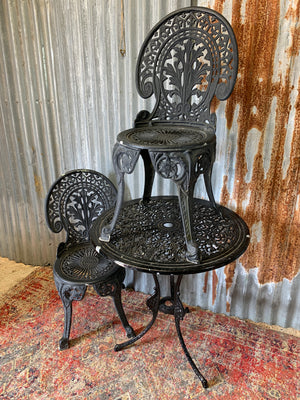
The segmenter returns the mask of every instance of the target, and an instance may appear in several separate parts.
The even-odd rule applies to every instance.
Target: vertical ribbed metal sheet
[[[251,229],[251,244],[246,254],[236,263],[218,270],[184,278],[182,286],[183,301],[216,311],[254,320],[300,329],[299,225],[299,156],[300,152],[299,105],[300,58],[299,51],[299,0],[245,0],[238,2],[231,0],[200,1],[168,0],[124,0],[124,13],[122,17],[122,0],[1,0],[0,5],[0,83],[0,155],[1,159],[0,182],[0,255],[29,264],[43,265],[54,262],[56,245],[64,236],[56,237],[47,228],[44,215],[44,200],[48,189],[58,176],[72,168],[89,168],[101,171],[115,182],[111,158],[112,147],[119,131],[131,127],[137,111],[150,105],[138,97],[135,87],[135,65],[139,49],[146,34],[159,19],[171,11],[193,4],[210,7],[222,13],[232,24],[237,37],[240,55],[239,73],[235,90],[227,102],[214,102],[218,120],[217,158],[214,168],[213,183],[216,200],[241,214]],[[140,197],[143,183],[143,170],[141,165],[134,173],[126,177],[127,198]],[[129,272],[127,280],[138,290],[150,292],[154,286],[150,276]],[[173,183],[156,177],[154,194],[176,194]],[[197,197],[204,193],[201,178],[196,188]],[[121,49],[127,51],[123,57]]]

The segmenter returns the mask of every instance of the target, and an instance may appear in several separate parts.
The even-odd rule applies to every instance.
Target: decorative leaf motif
[[[74,170],[64,175],[57,180],[51,189],[47,197],[47,221],[50,228],[55,232],[59,232],[64,228],[67,232],[67,238],[66,243],[80,243],[88,241],[89,237],[89,230],[93,222],[103,211],[108,209],[114,205],[116,200],[116,190],[108,178],[100,173],[90,170]]]
[[[156,104],[147,120],[186,121],[215,124],[215,115],[210,113],[210,104],[214,94],[220,100],[225,100],[230,95],[236,80],[238,61],[238,56],[235,36],[229,23],[220,15],[216,12],[208,9],[199,9],[193,7],[188,10],[180,10],[161,21],[156,30],[151,31],[142,46],[137,67],[137,83],[139,94],[145,99],[155,94]],[[188,61],[191,65],[189,73],[185,73],[185,65]],[[189,52],[190,58],[184,58]]]
[[[83,237],[87,237],[88,235],[89,228],[96,217],[101,214],[104,208],[103,206],[96,197],[97,195],[94,191],[90,190],[82,190],[80,193],[74,194],[70,196],[69,201],[67,205],[67,210],[69,217],[69,222],[75,230],[77,232]]]
[[[180,42],[169,55],[168,61],[163,69],[164,88],[169,99],[172,100],[175,105],[183,110],[188,110],[193,104],[192,97],[196,95],[199,99],[205,90],[200,90],[206,86],[201,83],[205,81],[210,73],[211,68],[209,59],[206,59],[205,54],[205,47],[196,43],[191,39]]]

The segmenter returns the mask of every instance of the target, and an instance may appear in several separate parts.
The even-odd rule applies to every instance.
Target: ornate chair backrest
[[[66,245],[89,242],[89,230],[93,221],[102,213],[115,205],[117,192],[115,187],[109,179],[100,173],[90,170],[73,170],[60,177],[52,186],[48,194],[46,201],[46,216],[48,225],[53,232],[58,233],[64,228],[67,233]]]
[[[141,48],[137,62],[136,77],[137,89],[142,98],[148,98],[154,94],[156,102],[151,114],[145,111],[139,114],[136,121],[136,126],[147,123],[200,124],[215,124],[215,115],[210,113],[210,104],[214,94],[220,100],[226,100],[230,95],[235,84],[238,66],[238,51],[234,33],[228,21],[217,12],[203,7],[190,7],[175,11],[164,18],[150,31]]]

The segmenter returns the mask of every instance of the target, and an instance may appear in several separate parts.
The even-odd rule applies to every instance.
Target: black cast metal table
[[[192,213],[193,217],[192,226],[193,234],[201,255],[201,262],[195,264],[186,260],[186,254],[185,240],[178,200],[177,196],[158,196],[144,202],[139,199],[125,202],[108,243],[100,240],[101,229],[109,223],[113,217],[114,210],[112,209],[103,214],[94,222],[90,233],[92,241],[96,248],[119,265],[125,267],[152,274],[155,284],[154,293],[147,301],[147,305],[152,313],[152,319],[140,334],[114,347],[118,351],[132,344],[141,338],[151,327],[155,321],[158,311],[174,315],[176,328],[180,343],[188,361],[204,387],[208,388],[208,383],[193,361],[182,337],[180,326],[180,322],[188,311],[183,305],[180,299],[180,285],[183,275],[200,273],[224,266],[237,259],[247,248],[250,238],[248,227],[242,219],[234,212],[220,205],[218,211],[207,201],[193,198]],[[170,296],[160,298],[159,274],[170,276],[170,283],[171,291]]]

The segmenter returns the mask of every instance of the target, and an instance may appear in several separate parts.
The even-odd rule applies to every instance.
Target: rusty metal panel
[[[239,2],[215,1],[213,7],[226,16],[231,22],[236,35],[240,54],[239,74],[233,94],[228,100],[225,107],[225,124],[226,134],[220,132],[219,141],[219,159],[223,166],[217,172],[216,192],[220,191],[219,202],[237,211],[247,222],[251,230],[251,245],[240,261],[225,268],[225,275],[227,299],[227,311],[232,314],[270,323],[289,324],[300,327],[300,318],[297,309],[299,298],[295,288],[299,281],[300,254],[299,179],[300,169],[299,92],[300,72],[299,1],[247,1]],[[222,105],[216,104],[217,111],[221,111]],[[213,304],[215,287],[213,284],[212,299]],[[223,181],[220,186],[220,175]],[[216,278],[215,285],[219,285]]]
[[[193,4],[210,7],[220,12],[231,22],[238,41],[240,60],[238,79],[232,95],[226,102],[213,102],[218,120],[217,158],[212,176],[216,200],[241,214],[251,228],[251,245],[238,262],[216,271],[185,278],[182,285],[182,296],[185,301],[215,311],[300,329],[299,311],[300,301],[300,237],[299,233],[300,219],[299,166],[300,148],[299,87],[300,79],[299,30],[300,0],[270,0],[209,0],[205,1],[193,0],[2,0],[0,4],[0,79],[1,85],[0,108],[0,206],[1,226],[0,255],[29,264],[41,265],[53,262],[57,245],[62,237],[54,237],[45,224],[44,201],[48,188],[59,175],[73,168],[91,168],[101,171],[115,182],[111,159],[112,146],[119,131],[131,127],[136,114],[141,109],[150,107],[148,102],[139,98],[135,88],[135,65],[139,49],[146,34],[159,19],[175,9]],[[127,198],[140,197],[144,180],[142,164],[127,180]],[[150,292],[154,286],[150,277],[130,271],[126,281],[138,290]],[[176,194],[174,183],[155,178],[154,194]],[[194,194],[201,197],[205,192],[201,178]],[[163,293],[167,290],[167,279],[163,277]]]

